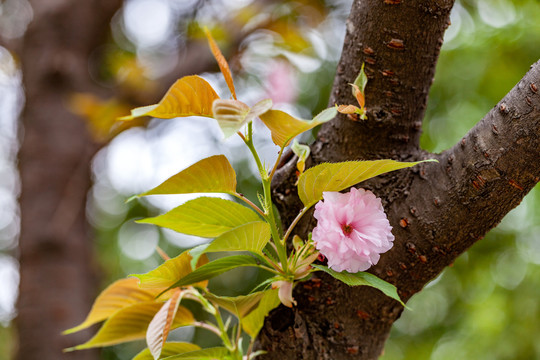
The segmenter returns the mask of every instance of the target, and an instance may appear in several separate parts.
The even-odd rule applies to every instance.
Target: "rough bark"
[[[452,1],[435,1],[413,2],[367,0],[355,1],[347,25],[347,33],[330,104],[354,103],[348,83],[353,81],[364,61],[371,80],[366,88],[368,119],[364,122],[354,122],[340,116],[324,126],[312,148],[312,164],[357,159],[392,158],[402,160],[437,158],[439,163],[427,163],[409,171],[399,171],[362,183],[362,187],[373,190],[382,199],[396,238],[393,249],[381,257],[381,262],[370,271],[397,286],[401,297],[407,300],[503,218],[540,179],[540,63],[536,63],[527,74],[506,97],[455,146],[441,154],[429,154],[421,150],[418,143],[423,115]],[[392,324],[400,315],[402,306],[377,291],[366,287],[351,288],[323,274],[317,279],[297,286],[294,295],[299,305],[292,310],[281,306],[270,314],[259,337],[259,347],[270,352],[263,359],[375,359],[379,357]],[[290,222],[300,208],[294,187],[294,159],[281,168],[274,184],[275,199],[286,223]],[[316,224],[309,218],[299,225],[298,233],[304,235]]]
[[[96,149],[86,130],[84,123],[66,108],[66,100],[72,92],[85,92],[104,93],[91,80],[88,71],[88,56],[107,37],[109,20],[121,4],[120,0],[65,1],[37,0],[31,2],[34,10],[34,20],[28,28],[21,51],[21,55],[27,101],[23,115],[24,137],[19,156],[19,165],[22,185],[21,206],[20,266],[21,280],[16,323],[19,339],[18,360],[97,359],[97,354],[91,351],[74,354],[62,354],[62,349],[85,341],[89,334],[83,333],[71,337],[61,336],[61,332],[83,320],[93,301],[96,286],[95,271],[91,262],[92,249],[85,216],[86,194],[90,185],[90,161]]]

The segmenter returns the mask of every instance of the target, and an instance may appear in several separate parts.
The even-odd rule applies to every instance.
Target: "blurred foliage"
[[[0,324],[0,360],[10,360],[15,349],[14,348],[15,341],[14,340],[15,336],[13,327],[5,327]]]
[[[450,38],[443,45],[433,85],[430,92],[423,137],[421,145],[429,151],[440,151],[451,147],[505,95],[523,76],[530,66],[540,58],[538,43],[540,39],[540,23],[538,19],[540,12],[540,3],[534,0],[513,2],[500,0],[490,2],[482,0],[457,1],[451,17],[452,25],[447,31],[446,38]],[[488,3],[500,12],[490,15],[500,17],[500,24],[492,18],[491,24],[503,25],[497,28],[487,23],[485,7]]]

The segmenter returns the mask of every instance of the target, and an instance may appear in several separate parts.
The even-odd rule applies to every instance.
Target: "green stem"
[[[270,181],[265,168],[264,168],[253,143],[252,130],[252,123],[249,123],[247,136],[242,138],[252,154],[259,170],[263,187],[265,206],[265,217],[269,224],[271,229],[271,234],[277,249],[279,259],[283,270],[286,271],[288,267],[286,250],[280,239],[275,220],[271,197]]]
[[[216,311],[215,318],[221,335],[220,335],[222,339],[225,346],[228,349],[232,352],[236,349],[236,345],[233,346],[229,338],[222,319],[219,309]]]
[[[184,298],[189,299],[191,299],[197,301],[202,305],[204,310],[211,314],[215,316],[216,314],[219,310],[209,301],[196,289],[192,287],[190,287],[190,289],[184,293]]]
[[[277,275],[283,275],[283,271],[282,270],[269,256],[265,256],[266,261],[271,265],[273,269],[268,269],[270,268],[265,267],[265,270],[275,273]],[[277,253],[277,248],[276,251]]]
[[[271,262],[272,267],[264,266],[258,266],[266,271],[267,271],[276,275],[283,275],[283,270],[278,266],[272,263]],[[266,259],[267,261],[269,260],[267,259]]]
[[[248,123],[248,132],[247,137],[242,137],[244,141],[248,147],[255,161],[261,177],[261,179],[264,183],[264,181],[267,177],[266,169],[263,166],[259,156],[255,148],[253,143],[252,132],[252,123]]]
[[[287,271],[288,265],[286,250],[284,244],[281,240],[275,222],[275,218],[273,209],[273,205],[271,201],[271,195],[270,182],[267,180],[263,180],[264,197],[268,211],[268,220],[271,227],[272,237],[274,241],[280,262],[284,271]]]

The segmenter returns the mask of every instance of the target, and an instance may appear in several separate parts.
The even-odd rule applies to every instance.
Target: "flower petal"
[[[382,206],[381,200],[370,191],[352,188],[349,193],[323,192],[323,200],[316,204],[314,216],[319,222],[313,230],[312,237],[316,247],[328,260],[328,266],[337,272],[346,270],[353,273],[366,270],[379,261],[380,254],[389,250],[393,245],[394,236],[390,233],[392,229]]]

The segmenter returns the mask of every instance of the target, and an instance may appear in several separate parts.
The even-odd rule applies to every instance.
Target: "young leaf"
[[[212,278],[220,274],[238,267],[248,266],[255,267],[260,267],[258,260],[251,256],[245,255],[233,255],[212,261],[200,267],[179,280],[170,287],[170,288],[190,285],[199,282]]]
[[[178,256],[167,261],[153,270],[145,274],[131,274],[140,280],[140,287],[146,289],[157,289],[159,293],[166,289],[171,287],[174,283],[192,272],[191,261],[192,257],[188,251],[185,251]],[[200,256],[198,263],[199,266],[203,266],[209,262],[206,256]],[[197,286],[206,287],[207,282],[202,282]]]
[[[144,338],[146,333],[147,328],[154,316],[162,306],[163,302],[153,301],[134,304],[117,312],[106,321],[95,336],[87,342],[65,350],[68,351],[99,347],[108,346]],[[190,311],[179,305],[174,320],[171,326],[173,329],[178,327],[193,324],[194,320],[193,316]]]
[[[295,138],[291,147],[292,150],[295,155],[297,155],[298,159],[297,164],[297,168],[300,174],[304,172],[305,168],[305,162],[310,154],[310,148],[309,146],[300,144]]]
[[[213,117],[212,108],[213,102],[220,98],[208,82],[199,76],[193,75],[191,76],[186,76],[176,81],[158,104],[141,107],[131,110],[131,115],[119,118],[119,120],[128,121],[138,117],[147,116],[166,119],[178,117],[196,116]]]
[[[247,223],[260,220],[260,218],[255,212],[248,208],[235,202],[219,198],[209,197],[200,197],[185,203],[163,215],[158,216],[137,221],[139,223],[146,223],[153,224],[171,229],[181,233],[203,237],[217,237],[234,228]]]
[[[364,285],[373,287],[381,291],[389,297],[398,301],[403,305],[406,305],[401,300],[398,294],[395,286],[381,279],[376,276],[366,272],[350,273],[346,271],[337,272],[325,266],[313,264],[311,266],[328,274],[350,286],[359,286]]]
[[[231,194],[235,193],[236,187],[236,174],[230,163],[224,155],[216,155],[204,159],[200,161],[171,177],[158,186],[151,190],[139,195],[140,196],[163,194],[211,193],[227,193]]]
[[[228,64],[225,58],[222,54],[218,46],[212,36],[209,30],[205,26],[204,30],[211,49],[212,54],[215,58],[222,73],[234,99],[236,100],[237,98],[231,72]]]
[[[271,99],[265,99],[260,101],[251,107],[251,108],[247,116],[246,123],[253,121],[255,118],[259,117],[271,109],[273,105],[273,103]]]
[[[201,349],[199,346],[191,343],[183,342],[168,342],[164,344],[161,354],[161,358],[165,358],[171,356],[199,350]],[[149,349],[147,348],[135,356],[132,360],[155,360],[151,353]]]
[[[250,108],[245,104],[237,100],[221,99],[214,101],[212,106],[212,110],[215,118],[224,134],[225,138],[227,138],[234,134],[245,124],[245,120],[249,112]]]
[[[337,111],[343,114],[357,114],[361,112],[361,110],[357,107],[353,105],[340,105],[337,107]]]
[[[224,360],[229,353],[226,347],[215,347],[213,348],[209,348],[188,352],[181,354],[168,357],[163,360],[170,360]]]
[[[335,117],[337,113],[335,106],[324,110],[311,121],[299,120],[284,112],[279,110],[269,110],[260,116],[261,119],[270,130],[273,142],[280,147],[286,147],[294,137],[321,124],[329,121]]]
[[[384,173],[413,166],[422,162],[436,160],[427,160],[415,162],[401,162],[385,159],[386,160],[363,161],[350,161],[338,163],[324,163],[311,168],[306,171],[299,177],[298,186],[298,193],[301,200],[306,207],[310,207],[317,202],[322,199],[323,192],[330,191],[341,191],[360,182]]]
[[[147,345],[154,359],[157,360],[160,358],[164,344],[167,338],[177,311],[179,305],[182,298],[182,293],[180,289],[177,289],[172,296],[161,308],[155,315],[150,323],[146,332],[146,339]]]
[[[361,108],[362,109],[364,109],[365,103],[365,99],[364,95],[360,90],[358,86],[354,84],[350,84],[353,88],[353,93],[357,101]]]
[[[223,308],[227,310],[240,319],[246,316],[254,310],[257,306],[266,292],[257,292],[247,295],[232,297],[222,296],[218,296],[211,293],[206,294],[205,297],[209,300]]]
[[[239,226],[219,236],[206,248],[205,252],[234,251],[250,251],[256,253],[262,254],[262,250],[269,241],[271,233],[270,227],[268,223],[261,221],[257,221]]]
[[[353,84],[357,87],[355,89],[353,86],[353,94],[357,99],[359,103],[359,105],[363,108],[365,104],[364,98],[366,83],[367,85],[368,80],[367,76],[364,70],[364,66],[365,64],[363,63],[360,71],[358,75]],[[361,94],[361,97],[362,101],[359,99],[358,94]]]
[[[271,99],[266,99],[257,103],[251,108],[239,101],[235,100],[216,100],[213,104],[213,109],[214,117],[217,121],[226,138],[234,134],[242,128],[246,124],[268,111],[273,105]]]
[[[272,309],[276,308],[280,303],[278,295],[278,289],[274,290],[263,291],[264,294],[257,307],[257,308],[252,311],[241,320],[241,324],[243,329],[251,338],[255,338],[259,332],[263,325],[264,319]]]
[[[99,295],[94,303],[90,312],[84,322],[73,328],[64,331],[64,334],[70,334],[84,329],[96,323],[104,320],[108,318],[118,311],[124,308],[139,302],[151,301],[165,288],[159,289],[141,289],[138,284],[138,280],[134,278],[120,279],[109,286]]]

